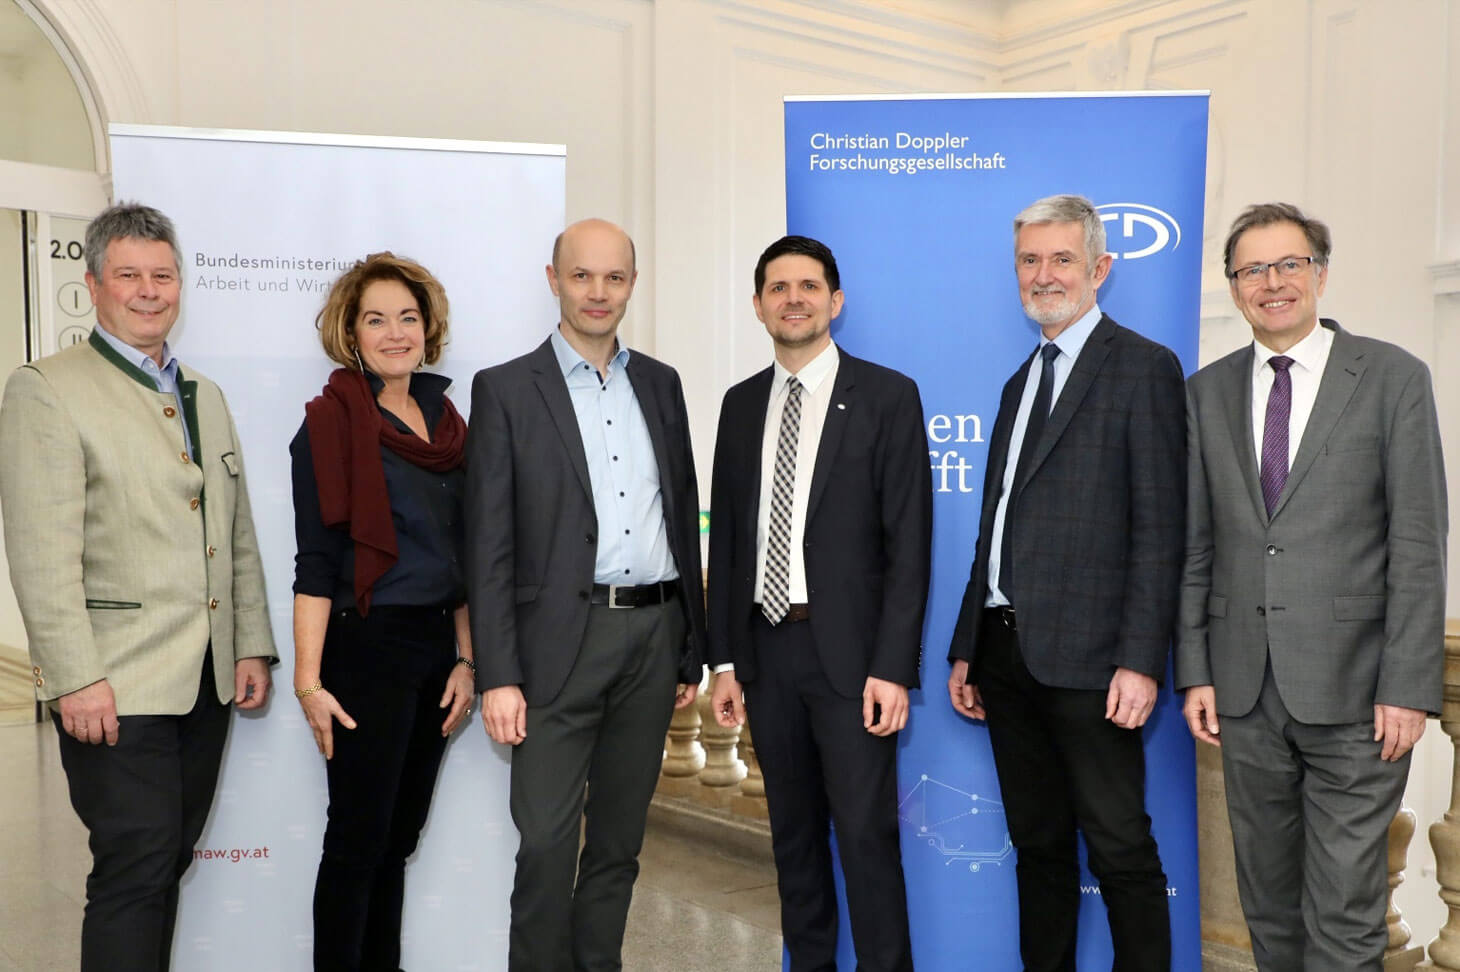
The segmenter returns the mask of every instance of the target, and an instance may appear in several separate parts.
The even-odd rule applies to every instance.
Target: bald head
[[[636,250],[632,240],[622,228],[611,222],[597,218],[588,218],[571,224],[555,238],[552,254],[552,266],[560,271],[563,266],[564,250],[568,246],[571,255],[578,248],[586,246],[602,247],[617,244],[627,246],[627,269],[631,274],[636,272]]]

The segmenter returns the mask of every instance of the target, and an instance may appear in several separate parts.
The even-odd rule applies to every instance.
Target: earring
[[[359,353],[358,346],[352,347],[352,349],[356,358],[359,369],[363,375],[365,372],[363,362]]]

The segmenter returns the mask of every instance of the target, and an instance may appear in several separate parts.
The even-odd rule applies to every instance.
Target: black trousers
[[[356,730],[334,727],[334,757],[326,763],[329,794],[328,817],[314,895],[314,967],[318,970],[398,970],[405,862],[415,850],[427,816],[446,740],[440,731],[447,712],[438,706],[456,657],[453,611],[448,607],[376,606],[363,618],[354,609],[333,611],[328,625],[321,664],[321,681],[357,723]]]
[[[204,828],[214,794],[228,728],[229,708],[216,699],[211,649],[207,650],[202,668],[199,693],[192,710],[183,716],[121,716],[117,746],[83,744],[62,731],[59,714],[51,713],[59,733],[59,747],[73,808],[87,828],[94,866],[86,882],[87,899],[82,929],[81,972],[165,972],[169,967],[180,880],[192,861],[193,848]]]
[[[658,780],[665,737],[672,715],[680,654],[687,633],[684,609],[676,599],[661,604],[627,609],[593,606],[577,659],[560,694],[548,704],[528,707],[526,739],[512,751],[510,810],[520,838],[511,903],[508,968],[516,972],[604,972],[621,969],[622,941],[644,835],[648,807]]]
[[[781,903],[782,932],[793,972],[835,972],[838,922],[829,836],[833,824],[844,875],[857,968],[863,972],[911,972],[912,960],[898,828],[896,781],[896,736],[876,737],[864,729],[861,698],[849,699],[834,692],[820,664],[809,623],[784,621],[772,627],[758,612],[752,628],[760,663],[756,680],[745,685],[749,721],[764,780]]]
[[[1144,755],[1141,731],[1120,728],[1104,718],[1107,691],[1048,687],[1034,680],[1024,664],[1016,631],[1005,625],[993,611],[984,613],[978,645],[978,684],[987,713],[987,723],[1012,843],[1017,851],[1021,955],[1028,972],[1074,972],[1080,894],[1076,830],[1084,832],[1089,868],[1099,882],[1113,940],[1115,972],[1155,972],[1170,969],[1170,927],[1166,883],[1144,803]]]

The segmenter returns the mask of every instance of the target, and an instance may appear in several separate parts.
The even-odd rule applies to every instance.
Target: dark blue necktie
[[[1051,341],[1041,348],[1041,372],[1035,397],[1027,422],[1017,461],[1010,497],[1005,509],[999,576],[999,587],[1007,596],[1009,583],[1013,575],[1013,563],[1011,541],[1015,497],[1012,490],[1017,488],[1027,473],[1048,418],[1052,405],[1054,377],[1054,362],[1061,349]]]

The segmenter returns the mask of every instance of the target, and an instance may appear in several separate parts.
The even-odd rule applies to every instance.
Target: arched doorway
[[[104,116],[81,67],[53,25],[31,0],[0,0],[0,374],[6,375],[21,364],[86,337],[94,318],[86,289],[80,241],[87,220],[108,203],[109,165]],[[0,540],[0,699],[0,722],[35,719],[33,682],[22,621],[10,587],[7,554]]]

